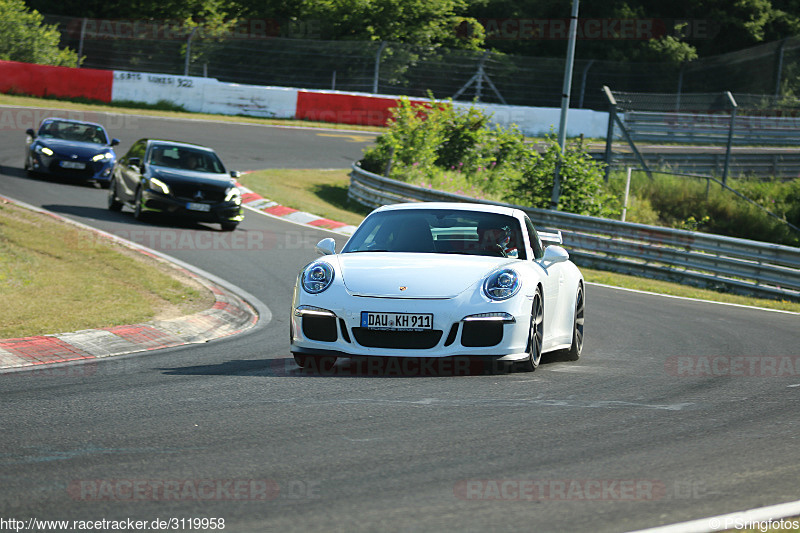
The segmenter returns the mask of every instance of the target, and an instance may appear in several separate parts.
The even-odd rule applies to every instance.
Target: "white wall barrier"
[[[232,115],[244,115],[269,118],[296,118],[299,89],[293,88],[246,85],[220,82],[213,78],[120,71],[114,71],[112,101],[128,100],[156,105],[159,101],[168,101],[183,107],[188,111]],[[525,135],[538,136],[547,134],[559,124],[560,108],[527,107],[490,104],[455,102],[456,107],[465,109],[472,105],[491,115],[494,122],[505,127],[516,124]],[[582,109],[570,109],[567,135],[604,138],[607,131],[608,113]],[[377,96],[393,101],[400,97],[392,95],[371,95],[364,93],[348,93],[336,91],[304,91],[330,95]]]

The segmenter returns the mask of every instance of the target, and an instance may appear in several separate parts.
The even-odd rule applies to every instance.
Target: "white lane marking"
[[[620,287],[594,282],[586,282],[587,285],[592,285],[612,289],[620,290],[639,294],[643,294],[662,297],[689,301],[694,302],[706,303],[736,307],[748,309],[767,311],[792,315],[800,315],[800,312],[796,312],[781,310],[771,309],[754,306],[724,302],[720,302],[702,299],[657,293],[646,291]]]
[[[796,501],[705,518],[679,523],[636,531],[630,533],[705,533],[735,529],[742,529],[742,524],[749,524],[758,527],[758,523],[800,515],[800,500]]]

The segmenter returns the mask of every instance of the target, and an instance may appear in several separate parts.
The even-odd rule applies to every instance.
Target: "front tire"
[[[229,232],[235,230],[238,224],[236,223],[221,223],[221,230],[225,232]]]
[[[116,193],[116,184],[114,180],[109,183],[108,196],[108,209],[112,211],[118,212],[122,210],[123,204],[118,200]]]
[[[138,188],[136,193],[134,207],[134,218],[139,221],[145,221],[148,214],[144,210],[143,206],[142,189]]]
[[[528,372],[534,372],[540,363],[542,356],[542,346],[544,329],[543,312],[543,300],[541,290],[538,287],[532,303],[531,320],[529,331],[528,354],[528,358],[520,364],[522,370]]]

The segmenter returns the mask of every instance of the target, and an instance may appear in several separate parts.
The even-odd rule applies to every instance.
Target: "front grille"
[[[501,342],[503,337],[503,323],[499,321],[465,321],[462,332],[461,344],[466,347],[486,347],[495,346]]]
[[[170,185],[170,189],[174,196],[179,199],[191,202],[212,203],[222,202],[225,197],[225,191],[213,189],[195,184],[185,184],[180,184]],[[203,198],[198,200],[197,196],[198,192],[201,192]]]
[[[418,332],[414,331],[396,331],[374,330],[358,327],[353,327],[352,331],[357,343],[365,347],[399,349],[429,349],[435,347],[439,342],[443,333],[441,330],[431,330]]]

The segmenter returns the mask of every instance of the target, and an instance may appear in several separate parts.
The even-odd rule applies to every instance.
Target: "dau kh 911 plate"
[[[361,327],[369,329],[399,331],[421,331],[433,329],[433,314],[427,313],[391,313],[371,312],[363,311],[361,314]]]

